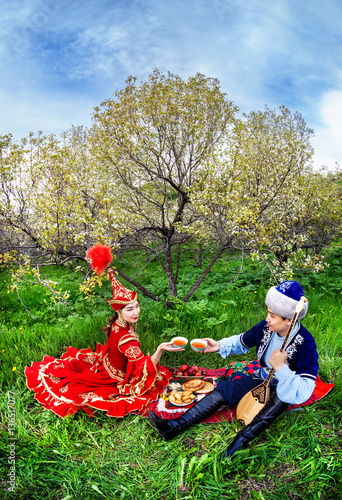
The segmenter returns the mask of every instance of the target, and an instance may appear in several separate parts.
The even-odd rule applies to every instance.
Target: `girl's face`
[[[137,323],[139,316],[140,312],[140,308],[138,300],[133,302],[125,306],[121,309],[122,318],[126,321],[131,324],[133,324]]]

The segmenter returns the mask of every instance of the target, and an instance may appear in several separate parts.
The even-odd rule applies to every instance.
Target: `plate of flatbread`
[[[205,394],[209,393],[214,390],[214,386],[212,383],[208,382],[204,382],[204,385],[199,389],[195,390],[196,394]]]
[[[176,406],[187,406],[194,402],[196,398],[196,397],[193,393],[193,391],[189,390],[180,391],[172,390],[168,398],[168,401],[172,404]]]

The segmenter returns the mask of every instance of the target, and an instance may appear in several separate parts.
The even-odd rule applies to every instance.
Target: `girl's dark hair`
[[[115,314],[112,316],[110,318],[107,325],[104,327],[102,327],[102,328],[104,332],[108,339],[110,335],[111,328],[114,322],[118,317],[118,315],[116,311]]]

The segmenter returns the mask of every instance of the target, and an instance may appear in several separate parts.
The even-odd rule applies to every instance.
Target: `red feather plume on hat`
[[[92,269],[96,271],[98,275],[101,275],[108,265],[112,260],[111,247],[99,244],[95,244],[93,247],[89,248],[86,253],[86,257],[91,261],[91,265]]]

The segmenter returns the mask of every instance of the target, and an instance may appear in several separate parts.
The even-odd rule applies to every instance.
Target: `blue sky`
[[[185,78],[198,72],[220,79],[221,87],[243,112],[262,109],[266,104],[273,109],[283,105],[302,114],[308,126],[314,129],[315,166],[325,165],[332,169],[335,163],[342,164],[342,3],[338,0],[73,0],[2,0],[0,27],[0,134],[12,133],[16,141],[31,132],[58,133],[69,129],[71,125],[90,125],[93,108],[112,95],[115,90],[124,86],[126,78],[132,75],[143,81],[155,67],[164,72],[170,71]]]

